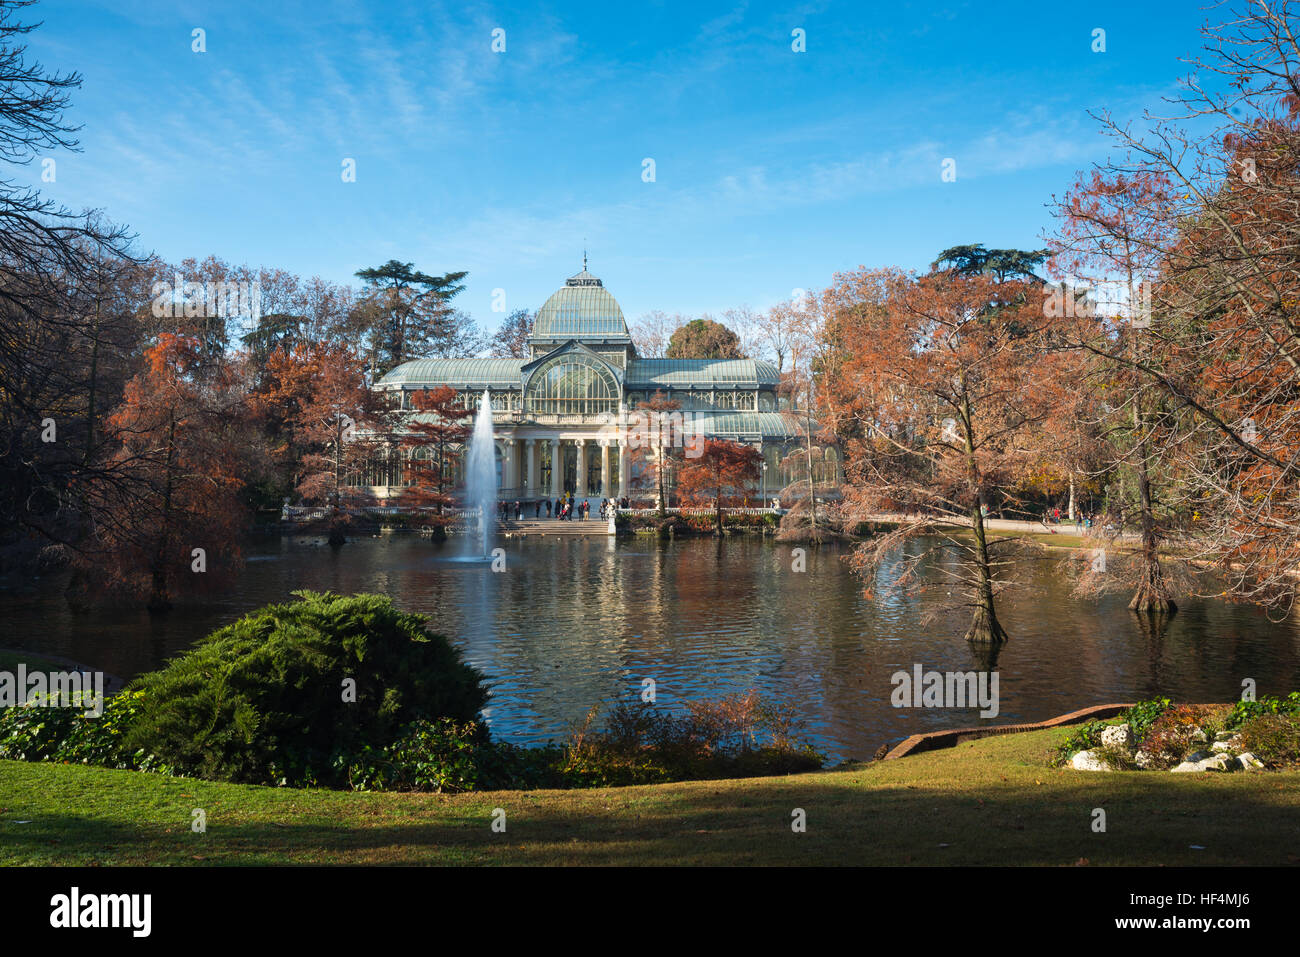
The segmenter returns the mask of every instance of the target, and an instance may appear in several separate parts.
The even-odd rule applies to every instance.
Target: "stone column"
[[[537,487],[537,456],[536,441],[530,438],[525,440],[526,476],[523,483],[525,487],[525,496],[530,497],[535,494]]]
[[[576,465],[575,497],[580,498],[587,496],[586,479],[586,473],[585,440],[581,438],[574,440],[577,448]]]
[[[551,497],[557,500],[562,493],[562,466],[560,458],[560,442],[559,438],[552,438],[551,443],[552,484]]]
[[[619,440],[618,488],[616,494],[619,497],[629,496],[629,476],[630,472],[628,454],[629,447],[627,439]]]
[[[502,484],[508,489],[513,489],[517,487],[517,466],[516,442],[512,437],[503,441],[503,455]]]
[[[600,440],[601,456],[601,475],[602,497],[606,498],[610,497],[611,480],[610,471],[610,453],[609,440]]]

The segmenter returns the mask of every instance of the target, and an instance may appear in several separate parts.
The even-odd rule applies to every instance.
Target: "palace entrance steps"
[[[593,509],[593,516],[585,521],[576,519],[572,521],[550,518],[498,521],[497,526],[498,533],[507,537],[519,535],[603,536],[609,535],[608,522],[600,519]]]

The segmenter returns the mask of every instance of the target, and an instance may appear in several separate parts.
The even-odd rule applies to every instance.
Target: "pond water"
[[[654,678],[661,706],[752,689],[797,708],[812,738],[833,758],[868,758],[881,744],[920,731],[980,724],[978,709],[896,709],[890,705],[891,675],[900,670],[968,671],[980,665],[962,637],[969,615],[934,596],[865,596],[835,547],[808,551],[806,572],[793,572],[791,548],[750,537],[669,541],[549,536],[505,539],[506,572],[451,560],[464,546],[397,534],[355,540],[337,551],[304,539],[278,538],[254,548],[234,587],[209,605],[153,617],[146,612],[78,613],[68,609],[59,577],[0,592],[1,646],[63,656],[126,678],[157,666],[218,625],[300,588],[389,594],[403,609],[425,613],[491,681],[493,692],[487,714],[494,734],[523,744],[560,736],[599,701],[637,700],[643,678]],[[1239,697],[1243,678],[1255,678],[1260,695],[1300,689],[1300,629],[1294,620],[1274,624],[1255,608],[1189,599],[1158,634],[1125,608],[1127,596],[1077,600],[1054,558],[1022,562],[1022,587],[1001,597],[1000,616],[1011,637],[997,657],[1001,710],[994,723],[1040,720],[1090,704],[1146,698],[1161,693],[1186,701],[1229,701]]]

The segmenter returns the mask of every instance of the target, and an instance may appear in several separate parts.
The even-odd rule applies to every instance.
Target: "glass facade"
[[[582,354],[571,353],[553,358],[535,370],[529,379],[527,390],[527,410],[536,414],[594,415],[618,410],[619,384],[607,367],[598,360]]]

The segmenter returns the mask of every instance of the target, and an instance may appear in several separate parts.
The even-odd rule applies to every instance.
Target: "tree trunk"
[[[722,488],[720,484],[716,489],[716,534],[721,537],[724,533],[723,526],[723,511],[721,498],[722,494]]]
[[[998,620],[994,603],[993,584],[986,535],[979,499],[972,511],[972,523],[976,540],[975,555],[978,578],[976,591],[977,605],[971,624],[964,637],[969,643],[999,645],[1008,640],[1008,636]]]
[[[806,462],[808,473],[809,507],[809,516],[811,532],[810,540],[818,544],[815,486],[813,472],[811,431],[812,427],[811,412],[811,382],[805,408],[806,421],[805,425],[806,439]]]
[[[1150,485],[1144,455],[1140,458],[1138,482],[1141,507],[1142,540],[1141,577],[1138,587],[1129,605],[1131,610],[1160,614],[1170,614],[1176,611],[1177,607],[1170,597],[1164,581],[1159,559],[1159,542],[1151,506]]]
[[[1137,460],[1137,472],[1142,542],[1140,583],[1129,605],[1130,610],[1160,614],[1169,614],[1177,610],[1163,578],[1159,557],[1159,539],[1153,512],[1149,461],[1150,455],[1145,412],[1142,401],[1142,391],[1135,398],[1133,414],[1135,430],[1138,437]],[[1130,289],[1134,285],[1130,274]],[[1135,333],[1134,353],[1137,348]]]
[[[661,439],[660,443],[657,447],[657,455],[656,472],[658,496],[658,513],[661,517],[666,514],[667,504],[665,489],[665,470],[667,465],[665,448]]]
[[[96,407],[97,403],[97,366],[98,366],[101,301],[98,288],[95,303],[95,316],[92,327],[93,331],[92,347],[89,374],[86,422],[86,439],[82,463],[83,467],[88,466],[94,446]]]
[[[175,440],[176,422],[174,410],[169,425],[169,431],[165,469],[165,482],[158,543],[152,564],[151,594],[146,607],[151,611],[164,611],[172,607],[168,592],[167,557],[170,543],[171,519],[171,507],[173,488],[172,480],[175,454]]]
[[[336,427],[334,482],[332,497],[331,517],[328,542],[331,547],[337,548],[346,543],[346,537],[341,526],[340,504],[341,500],[342,439],[342,421],[340,418]]]
[[[980,474],[976,457],[971,408],[969,398],[963,398],[962,423],[965,432],[968,476],[972,501],[971,519],[975,542],[974,554],[977,578],[975,585],[976,611],[965,637],[968,642],[983,645],[998,645],[1009,640],[997,617],[994,599],[993,580],[983,513],[983,497],[980,487]]]

